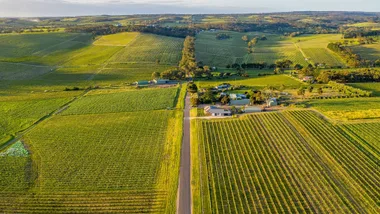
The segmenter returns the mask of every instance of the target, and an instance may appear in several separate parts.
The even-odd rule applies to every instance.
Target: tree
[[[300,87],[297,92],[298,95],[300,95],[304,96],[305,95],[305,91],[304,87]]]
[[[198,90],[197,85],[194,83],[189,83],[187,86],[187,91],[191,93],[196,93]]]
[[[197,107],[199,105],[199,101],[198,97],[194,96],[192,96],[190,100],[192,108],[193,107]]]
[[[312,93],[312,92],[314,88],[313,86],[309,86],[308,88],[308,92],[311,93]]]
[[[221,100],[221,102],[223,105],[227,105],[230,101],[230,98],[228,96],[224,96]]]
[[[319,89],[318,87],[318,94],[321,95],[323,94],[323,90],[321,86]]]
[[[152,75],[152,79],[159,79],[161,75],[159,72],[153,72]]]
[[[304,67],[302,65],[298,64],[297,63],[294,67],[295,71],[296,69],[297,71],[302,69]]]
[[[242,36],[242,40],[245,42],[248,42],[249,39],[247,35],[243,35],[245,36]]]

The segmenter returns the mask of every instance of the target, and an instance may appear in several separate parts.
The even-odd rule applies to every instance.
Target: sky
[[[188,14],[211,13],[253,13],[276,12],[303,11],[359,11],[380,12],[380,5],[379,0],[259,0],[166,0],[0,0],[0,17],[30,17],[53,16],[69,16],[92,15],[101,15],[105,14],[110,15],[150,14]]]

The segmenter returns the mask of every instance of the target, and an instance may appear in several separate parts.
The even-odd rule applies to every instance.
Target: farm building
[[[162,84],[167,84],[171,81],[168,79],[156,79],[158,80],[153,80],[154,83],[159,85]]]
[[[230,87],[230,85],[228,84],[221,84],[223,85],[216,86],[215,89],[220,90],[229,89]]]
[[[213,116],[231,116],[232,114],[232,112],[231,111],[226,109],[220,108],[213,106],[206,106],[204,109],[205,114],[211,114]]]
[[[144,81],[139,81],[135,82],[135,84],[141,86],[145,85],[149,85],[150,83],[150,81],[148,81],[142,80]]]
[[[277,99],[275,98],[270,98],[267,102],[267,106],[270,107],[277,106],[278,104]]]
[[[262,110],[262,108],[257,106],[247,106],[246,108],[245,106],[244,112],[246,113],[261,112]]]
[[[302,78],[302,81],[305,82],[313,81],[314,79],[314,77],[312,76],[306,76]]]
[[[241,99],[239,100],[230,100],[230,105],[239,106],[243,106],[248,105],[250,104],[250,100],[248,99]]]

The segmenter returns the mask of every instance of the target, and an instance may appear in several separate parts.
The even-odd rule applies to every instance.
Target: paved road
[[[185,100],[184,121],[183,138],[181,156],[180,175],[179,182],[178,197],[178,201],[177,214],[191,214],[191,190],[190,183],[191,177],[190,179],[191,174],[190,172],[191,168],[190,155],[190,102],[190,96],[187,96]]]

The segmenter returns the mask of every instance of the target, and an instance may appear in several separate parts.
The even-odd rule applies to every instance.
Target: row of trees
[[[329,70],[325,70],[321,71],[317,77],[317,82],[327,83],[331,81],[334,81],[342,83],[361,82],[380,82],[380,70],[376,69],[360,69],[356,71],[351,71]]]
[[[228,34],[224,33],[217,33],[216,35],[216,39],[221,40],[228,39],[232,37]]]
[[[329,43],[327,47],[329,49],[341,55],[346,61],[350,66],[357,67],[361,66],[363,63],[361,57],[357,54],[354,53],[352,49],[349,48],[344,46],[342,43],[338,42],[334,43]]]
[[[186,75],[191,75],[196,71],[197,67],[197,65],[195,57],[195,38],[190,36],[187,36],[184,42],[184,46],[182,52],[182,56],[181,60],[179,64],[179,68],[183,71],[184,71]]]
[[[340,92],[344,93],[349,96],[352,97],[371,97],[372,95],[372,93],[373,92],[360,89],[345,85],[345,84],[338,83],[334,81],[330,81],[328,84],[335,90],[337,90]]]
[[[188,28],[184,27],[176,27],[170,28],[158,26],[136,25],[121,26],[107,25],[76,25],[78,26],[73,26],[66,28],[66,32],[72,32],[79,33],[77,32],[86,33],[91,33],[95,36],[98,35],[102,35],[113,34],[123,32],[137,32],[150,33],[160,35],[175,37],[184,38],[189,35],[194,36],[196,32],[195,29]]]

